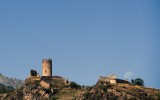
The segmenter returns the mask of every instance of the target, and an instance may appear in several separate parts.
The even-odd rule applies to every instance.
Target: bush
[[[134,79],[131,79],[131,83],[134,85],[135,84]]]
[[[71,82],[70,85],[71,88],[80,89],[82,87],[80,85],[75,82]]]
[[[131,81],[133,85],[145,86],[144,85],[144,81],[142,79],[138,78],[137,77],[134,81],[133,78]]]

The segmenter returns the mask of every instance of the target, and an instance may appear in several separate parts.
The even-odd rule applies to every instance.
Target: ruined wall
[[[42,76],[52,76],[52,60],[50,59],[43,59],[42,62]]]
[[[47,89],[50,88],[50,84],[42,80],[40,83],[41,86]]]

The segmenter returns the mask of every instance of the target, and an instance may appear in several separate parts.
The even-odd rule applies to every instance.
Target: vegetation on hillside
[[[131,81],[133,85],[135,85],[144,86],[144,82],[141,78],[137,78],[134,80],[133,78]]]
[[[75,82],[71,82],[70,85],[71,88],[80,89],[82,87],[80,85]]]
[[[7,93],[12,91],[15,90],[12,86],[6,86],[0,83],[0,94],[3,93]]]

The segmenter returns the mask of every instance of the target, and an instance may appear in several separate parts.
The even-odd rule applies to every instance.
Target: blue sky
[[[129,77],[130,79],[139,77],[143,79],[145,83],[145,85],[149,87],[160,88],[160,80],[158,76],[160,75],[160,13],[160,0],[121,0],[108,1],[84,0],[57,0],[53,1],[31,0],[23,1],[21,0],[11,1],[4,0],[0,2],[0,67],[0,72],[6,76],[24,79],[29,76],[30,69],[36,69],[41,75],[41,62],[43,58],[51,58],[53,61],[53,75],[57,75],[65,77],[72,81],[75,81],[80,84],[89,85],[95,84],[100,76],[105,76],[114,73],[120,78],[124,79],[125,72],[134,74]]]

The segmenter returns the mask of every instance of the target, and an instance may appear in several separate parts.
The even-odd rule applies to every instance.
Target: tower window
[[[46,73],[47,73],[46,69],[45,72]]]

